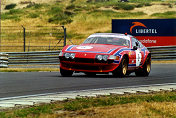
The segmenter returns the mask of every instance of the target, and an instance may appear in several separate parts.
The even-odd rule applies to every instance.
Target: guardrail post
[[[64,31],[64,46],[66,46],[66,29],[63,25],[62,27]]]
[[[24,42],[23,47],[25,53],[26,50],[26,34],[25,30],[26,30],[24,26],[22,26],[23,30],[23,38]]]
[[[8,54],[4,54],[0,53],[0,68],[8,68]]]

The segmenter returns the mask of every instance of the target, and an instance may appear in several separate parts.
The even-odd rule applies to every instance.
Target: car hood
[[[64,51],[71,52],[85,53],[83,54],[87,53],[98,54],[96,53],[105,54],[113,54],[113,52],[119,50],[119,49],[125,47],[123,46],[112,45],[104,44],[82,44],[80,45],[74,45],[68,46],[66,50]]]

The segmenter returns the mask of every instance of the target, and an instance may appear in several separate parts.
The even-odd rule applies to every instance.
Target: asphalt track
[[[152,69],[150,74],[149,77],[135,77],[133,73],[129,76],[122,78],[115,78],[111,75],[98,75],[94,77],[87,77],[86,75],[79,73],[74,74],[73,77],[61,77],[61,75],[57,72],[9,72],[11,73],[4,72],[0,72],[0,98],[10,97],[21,96],[38,94],[49,93],[57,92],[72,91],[81,90],[92,89],[105,88],[118,87],[133,86],[144,85],[157,84],[172,83],[176,83],[176,64],[152,64]]]

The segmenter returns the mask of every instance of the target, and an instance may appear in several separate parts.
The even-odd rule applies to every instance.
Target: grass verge
[[[169,12],[159,13],[155,13],[150,16],[153,16],[159,18],[170,18],[171,19],[176,18],[176,11],[167,11]]]
[[[24,117],[29,118],[33,117],[34,118],[45,118],[66,117],[70,117],[87,118],[92,117],[90,118],[105,117],[110,118],[121,117],[148,117],[152,118],[159,117],[170,117],[175,118],[176,116],[176,106],[175,108],[176,102],[176,91],[169,92],[165,91],[162,91],[164,92],[145,94],[138,94],[124,95],[120,96],[118,95],[102,96],[95,98],[89,97],[91,98],[82,98],[72,99],[64,101],[60,101],[49,104],[45,104],[31,107],[27,108],[20,108],[2,111],[0,114],[0,117],[5,118]]]

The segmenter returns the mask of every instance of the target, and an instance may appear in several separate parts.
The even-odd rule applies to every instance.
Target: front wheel
[[[151,70],[151,58],[152,57],[148,56],[142,68],[140,68],[135,72],[136,76],[144,76],[142,77],[148,76]]]
[[[61,68],[60,67],[60,72],[63,77],[68,77],[72,76],[73,72],[74,71],[69,70],[65,70]]]
[[[122,77],[126,76],[128,67],[128,63],[127,58],[124,57],[121,62],[118,68],[116,69],[112,72],[113,76],[117,76]]]

